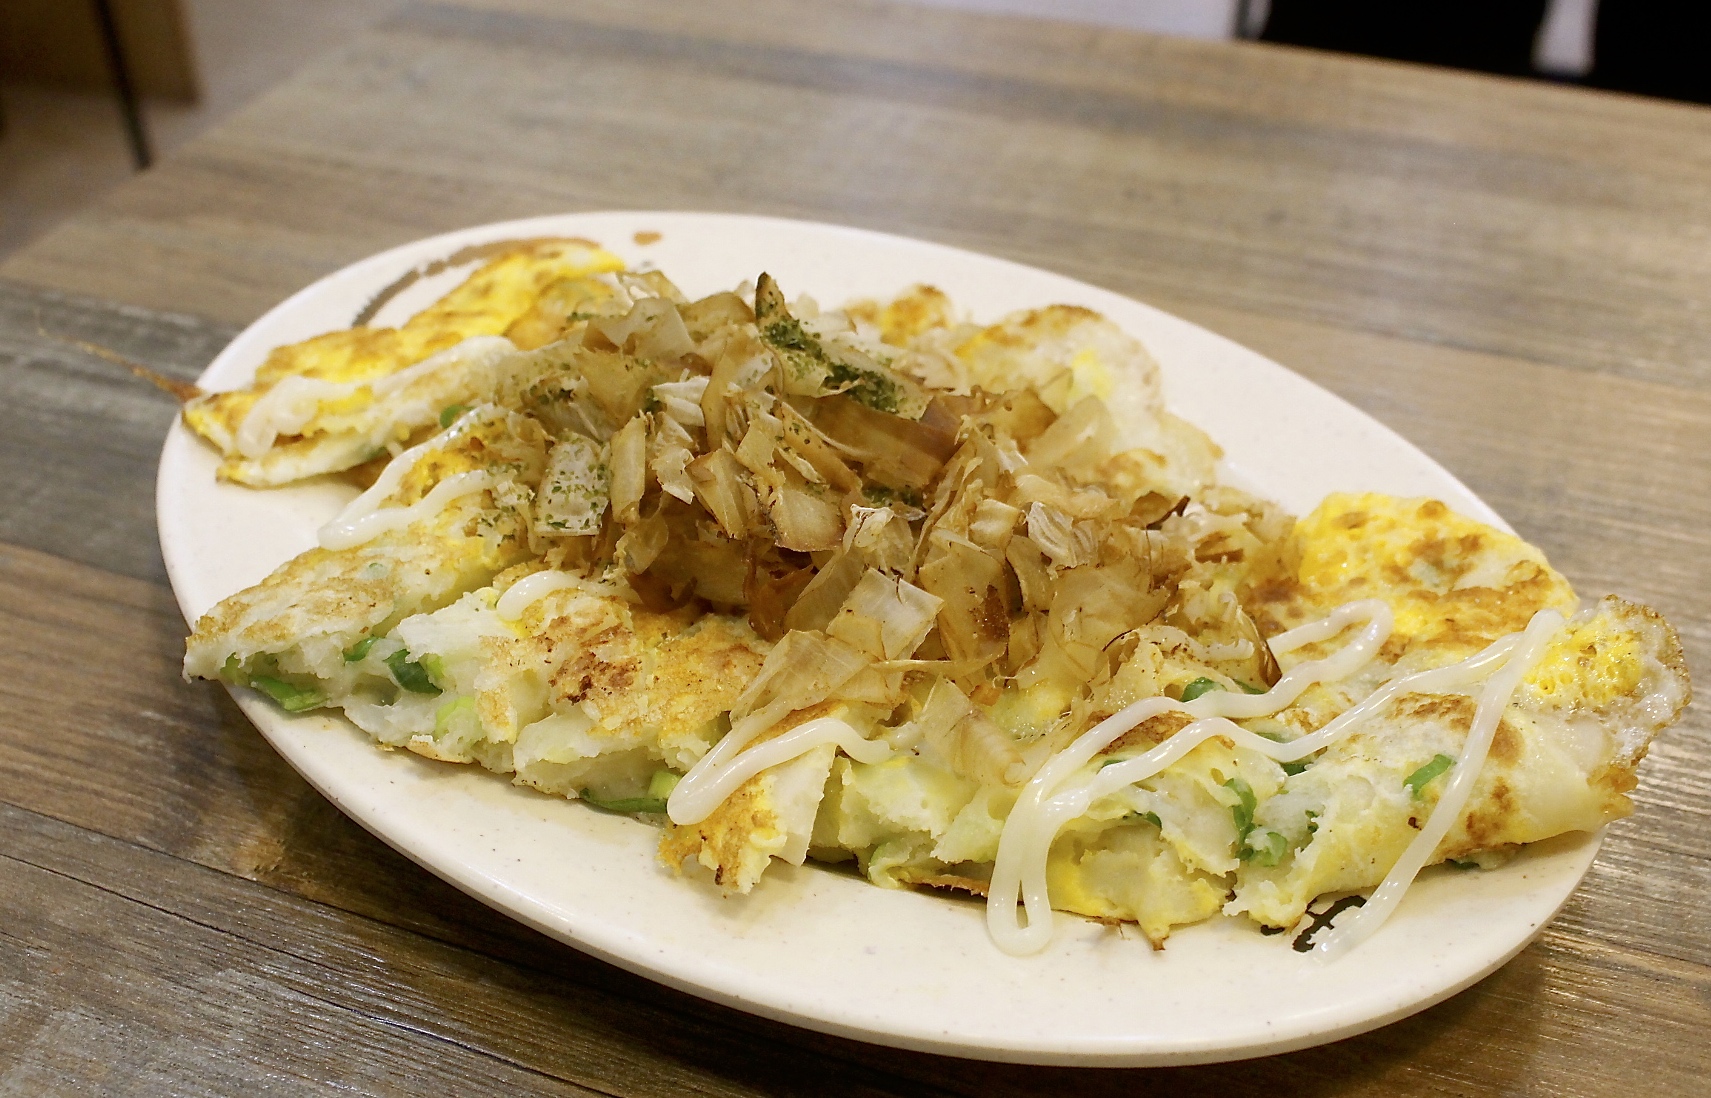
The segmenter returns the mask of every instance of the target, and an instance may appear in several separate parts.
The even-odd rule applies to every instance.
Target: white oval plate
[[[993,1060],[1106,1066],[1177,1064],[1242,1058],[1302,1048],[1371,1029],[1445,999],[1501,966],[1533,938],[1573,892],[1600,845],[1596,835],[1539,845],[1497,872],[1427,872],[1386,927],[1346,959],[1323,965],[1242,920],[1222,918],[1177,932],[1159,953],[1137,937],[1062,915],[1048,951],[1028,958],[1007,957],[988,941],[980,904],[921,893],[882,890],[849,875],[776,863],[751,897],[723,900],[704,878],[674,876],[655,861],[656,829],[514,786],[484,771],[381,750],[339,716],[289,716],[248,691],[234,690],[240,705],[281,754],[340,809],[421,865],[498,910],[616,965],[733,1007],[822,1031],[901,1047]],[[658,265],[693,298],[771,272],[790,296],[806,292],[829,306],[930,281],[978,319],[1060,301],[1095,308],[1144,341],[1163,366],[1169,404],[1226,447],[1228,477],[1302,513],[1333,489],[1436,496],[1466,514],[1501,524],[1489,507],[1407,441],[1331,394],[1236,343],[1138,302],[1059,275],[936,244],[822,224],[733,215],[619,212],[545,217],[467,229],[395,248],[323,278],[270,311],[231,343],[200,379],[212,390],[242,386],[270,348],[347,325],[371,296],[407,271],[483,241],[550,235],[585,236],[636,264]],[[215,482],[216,455],[178,424],[164,446],[158,484],[158,523],[168,571],[183,611],[191,620],[313,543],[314,532],[352,492],[331,484],[258,492]],[[397,323],[462,277],[455,271],[422,282],[388,304],[374,323]],[[637,232],[662,234],[656,243],[635,244]]]

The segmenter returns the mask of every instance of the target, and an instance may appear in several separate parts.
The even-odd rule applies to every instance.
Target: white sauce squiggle
[[[1296,666],[1262,696],[1216,691],[1184,704],[1161,696],[1137,702],[1095,726],[1045,764],[1024,789],[1003,828],[988,895],[987,918],[989,931],[1000,948],[1017,956],[1039,951],[1052,937],[1052,917],[1046,885],[1046,855],[1060,828],[1084,812],[1096,797],[1142,780],[1165,769],[1211,736],[1223,734],[1290,762],[1308,756],[1341,732],[1336,721],[1310,736],[1280,745],[1240,728],[1228,719],[1267,716],[1288,706],[1313,684],[1341,679],[1355,673],[1376,655],[1393,629],[1393,614],[1382,600],[1365,600],[1344,605],[1323,619],[1281,634],[1272,641],[1273,652],[1280,654],[1336,636],[1357,622],[1363,623],[1355,637],[1335,654]],[[1184,712],[1198,719],[1146,754],[1102,769],[1091,781],[1054,798],[1060,786],[1117,738],[1148,719],[1168,711]],[[1338,719],[1344,722],[1377,698],[1377,694]],[[1018,920],[1018,899],[1028,918],[1025,926]]]
[[[1357,639],[1333,656],[1297,667],[1264,696],[1233,695],[1215,700],[1210,696],[1184,706],[1169,699],[1148,699],[1105,721],[1057,756],[1039,774],[1055,774],[1054,785],[1132,725],[1169,708],[1209,710],[1215,704],[1234,716],[1259,716],[1283,708],[1314,682],[1314,668],[1329,668],[1332,674],[1321,677],[1343,677],[1365,664],[1389,636],[1392,612],[1381,600],[1368,600],[1343,606],[1327,618],[1280,635],[1272,641],[1274,651],[1283,652],[1338,635],[1354,622],[1366,623]],[[747,779],[767,768],[788,761],[821,744],[834,741],[853,758],[865,763],[882,761],[892,753],[889,745],[863,739],[848,723],[830,718],[816,719],[751,749],[747,747],[774,718],[762,711],[740,720],[682,779],[668,800],[668,813],[675,824],[696,824],[705,818]],[[1129,715],[1134,721],[1112,731],[1103,743],[1092,745],[1078,761],[1076,754],[1099,731]]]
[[[564,571],[548,570],[531,574],[512,585],[496,602],[495,611],[501,620],[512,622],[519,620],[531,605],[555,591],[577,587],[580,583],[579,577]]]
[[[403,527],[433,514],[457,498],[491,486],[497,481],[485,472],[469,472],[449,477],[438,484],[420,501],[408,507],[382,508],[381,503],[396,491],[415,466],[430,453],[442,449],[478,424],[488,420],[497,412],[491,405],[465,412],[450,429],[396,455],[385,467],[372,485],[349,503],[331,520],[318,530],[318,541],[322,548],[337,550],[361,545],[387,531]],[[454,487],[441,491],[448,484]]]
[[[452,365],[489,365],[500,356],[517,350],[510,340],[502,336],[487,335],[468,338],[401,371],[378,378],[351,382],[335,382],[295,375],[283,378],[254,403],[240,424],[233,443],[242,456],[253,460],[264,456],[280,435],[295,435],[317,414],[321,402],[348,396],[366,388],[376,400],[384,399],[428,375]]]
[[[1524,632],[1497,643],[1511,642],[1507,663],[1488,680],[1451,780],[1445,785],[1429,819],[1363,907],[1345,916],[1314,944],[1312,954],[1322,962],[1337,958],[1364,941],[1385,922],[1454,824],[1461,819],[1504,713],[1522,679],[1542,657],[1550,639],[1565,621],[1561,614],[1550,609],[1536,613]]]
[[[1368,622],[1353,641],[1331,656],[1297,666],[1264,695],[1247,696],[1217,691],[1185,704],[1162,698],[1144,699],[1101,723],[1047,763],[1024,790],[1004,827],[988,899],[988,928],[998,946],[1015,956],[1040,951],[1052,937],[1052,915],[1046,887],[1046,856],[1059,831],[1099,799],[1160,772],[1215,735],[1283,762],[1298,761],[1324,748],[1405,693],[1440,693],[1464,690],[1488,679],[1454,781],[1461,784],[1446,789],[1427,824],[1359,915],[1315,945],[1315,954],[1325,959],[1350,949],[1383,922],[1464,808],[1498,722],[1515,689],[1564,619],[1554,611],[1539,611],[1525,632],[1502,638],[1479,653],[1456,664],[1392,680],[1316,732],[1287,743],[1276,743],[1240,727],[1229,719],[1269,715],[1289,705],[1312,683],[1337,681],[1359,670],[1387,640],[1393,623],[1388,608],[1374,599],[1345,605],[1326,618],[1273,638],[1272,647],[1277,654],[1334,636],[1363,615]],[[1107,766],[1061,792],[1059,787],[1120,735],[1153,716],[1171,710],[1199,718],[1142,756]],[[1018,900],[1027,924],[1018,920]]]
[[[528,575],[508,588],[495,604],[495,612],[500,619],[509,622],[519,621],[532,605],[556,591],[568,589],[575,589],[591,595],[612,598],[626,598],[628,589],[596,582],[569,572],[553,570],[545,570]]]
[[[1324,618],[1272,638],[1270,647],[1278,656],[1359,627],[1350,641],[1328,656],[1297,665],[1262,696],[1215,691],[1185,704],[1165,697],[1147,698],[1106,719],[1048,760],[1024,789],[1003,828],[988,894],[987,922],[996,945],[1015,956],[1038,952],[1049,943],[1054,928],[1046,878],[1047,856],[1058,833],[1099,799],[1161,773],[1210,738],[1221,736],[1282,763],[1299,761],[1321,751],[1406,693],[1455,693],[1485,683],[1461,756],[1429,819],[1365,906],[1321,938],[1312,953],[1325,961],[1358,945],[1385,921],[1465,808],[1503,713],[1518,686],[1565,620],[1554,610],[1539,611],[1524,632],[1507,636],[1459,663],[1393,679],[1312,734],[1281,744],[1234,724],[1234,720],[1272,715],[1294,703],[1310,686],[1349,678],[1373,659],[1393,632],[1393,615],[1383,600],[1365,600],[1343,605]],[[667,813],[677,825],[699,824],[751,777],[830,742],[861,763],[880,763],[893,754],[890,744],[864,739],[852,725],[835,718],[818,718],[752,747],[748,746],[763,729],[741,721],[698,762],[672,792]],[[1153,717],[1174,710],[1196,719],[1143,755],[1108,765],[1074,783],[1072,778],[1121,735]],[[516,617],[535,599],[568,584],[555,573],[539,573],[519,582],[512,592],[535,580],[536,587],[518,596]]]
[[[392,530],[399,529],[436,514],[456,499],[492,487],[496,480],[487,472],[465,472],[448,477],[436,484],[423,498],[408,506],[379,508],[349,519],[341,517],[321,528],[318,535],[320,545],[330,551],[356,547]]]
[[[352,391],[348,385],[295,375],[282,379],[256,400],[240,424],[235,437],[236,450],[244,457],[254,459],[264,456],[280,435],[296,434],[312,419],[323,399],[333,399]]]
[[[323,548],[334,549],[344,546],[329,543],[329,539],[340,542],[349,536],[357,521],[380,509],[381,502],[398,488],[404,478],[426,454],[439,448],[444,441],[443,437],[436,437],[402,452],[387,464],[373,484],[344,507],[335,518],[322,526],[318,532],[318,539]]]
[[[727,758],[714,758],[718,748],[733,737],[730,733],[675,786],[668,800],[668,813],[674,824],[687,825],[701,822],[749,779],[767,769],[792,760],[817,747],[831,742],[859,762],[870,764],[885,761],[892,753],[889,744],[864,739],[854,727],[838,718],[816,718],[744,751],[726,753]]]

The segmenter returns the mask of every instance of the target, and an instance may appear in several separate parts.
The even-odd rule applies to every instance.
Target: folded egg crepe
[[[752,290],[690,301],[660,275],[628,276],[592,246],[554,241],[505,254],[399,330],[353,329],[273,352],[251,389],[199,398],[184,416],[223,456],[222,477],[270,485],[396,453],[365,492],[321,531],[321,544],[196,622],[185,673],[260,690],[290,712],[334,707],[379,742],[661,824],[663,862],[733,893],[754,889],[773,860],[842,863],[879,885],[988,892],[1000,923],[1020,901],[1139,927],[1151,941],[1222,912],[1291,928],[1317,897],[1370,890],[1415,862],[1494,866],[1521,845],[1621,818],[1648,742],[1687,704],[1688,681],[1675,633],[1652,611],[1613,597],[1585,606],[1533,546],[1429,500],[1338,494],[1301,519],[1217,480],[1217,444],[1163,408],[1156,365],[1138,342],[1095,312],[1055,305],[976,325],[931,287],[827,312],[761,276]]]
[[[182,412],[187,426],[222,451],[221,478],[256,487],[273,486],[346,469],[396,452],[415,435],[432,427],[444,408],[472,402],[492,392],[491,370],[506,350],[531,349],[559,336],[566,314],[597,308],[614,296],[607,284],[591,276],[623,269],[621,261],[602,249],[578,240],[535,240],[506,245],[452,291],[396,328],[357,326],[273,350],[257,370],[253,383],[241,390],[203,394],[190,401]]]

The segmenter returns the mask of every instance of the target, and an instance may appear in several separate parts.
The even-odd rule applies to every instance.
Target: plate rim
[[[1449,999],[1503,966],[1535,940],[1577,890],[1601,844],[1603,831],[1584,835],[1561,873],[1574,877],[1545,915],[1509,946],[1385,1011],[1274,1035],[1266,1041],[1233,1046],[1211,1041],[1150,1048],[1133,1036],[1066,1044],[1018,1038],[1003,1044],[975,1043],[951,1035],[890,1029],[852,1014],[803,1013],[774,997],[758,996],[652,964],[618,942],[592,937],[548,916],[524,894],[513,894],[500,878],[473,873],[463,864],[449,864],[399,837],[400,827],[377,817],[375,808],[357,803],[298,747],[288,731],[306,721],[335,721],[362,737],[343,717],[294,717],[279,712],[252,692],[227,686],[246,716],[291,766],[346,815],[418,865],[489,906],[583,952],[666,986],[776,1021],[865,1042],[944,1055],[1004,1062],[1088,1066],[1139,1066],[1217,1062],[1276,1054],[1319,1045],[1378,1028]],[[934,241],[826,222],[725,212],[601,210],[535,216],[461,228],[402,243],[349,263],[297,290],[247,326],[215,357],[198,381],[231,369],[227,361],[259,331],[313,302],[343,281],[358,282],[375,272],[390,273],[387,280],[423,262],[413,257],[478,241],[558,233],[579,235],[575,221],[607,218],[696,225],[763,226],[777,230],[843,234],[884,244],[937,249],[1024,277],[1044,276],[1154,313],[1216,342],[1221,351],[1250,355],[1336,406],[1338,411],[1452,484],[1482,512],[1474,516],[1509,530],[1502,518],[1454,475],[1408,439],[1330,390],[1225,336],[1126,295],[1051,270]],[[187,529],[173,520],[173,447],[200,446],[176,417],[163,446],[156,491],[157,524],[169,579],[186,620],[194,620],[185,565]],[[413,757],[411,764],[444,765]],[[496,786],[498,775],[478,775]]]

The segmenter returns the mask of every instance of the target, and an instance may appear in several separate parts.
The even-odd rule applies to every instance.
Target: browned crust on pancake
[[[897,878],[913,885],[940,890],[952,890],[964,892],[983,897],[988,894],[989,882],[952,873],[924,873],[898,872]]]
[[[409,271],[376,293],[353,318],[350,327],[354,328],[366,326],[387,303],[408,287],[423,278],[432,277],[449,269],[479,260],[491,258],[548,243],[577,243],[598,249],[599,244],[580,238],[539,237],[504,240],[468,246],[448,256]]]
[[[1159,744],[1193,722],[1193,718],[1183,712],[1172,710],[1154,716],[1126,732],[1108,746],[1103,754],[1108,755],[1139,747],[1150,748]]]
[[[759,831],[776,827],[777,816],[760,802],[758,782],[751,780],[731,795],[719,808],[715,826],[713,816],[699,825],[670,827],[662,836],[659,849],[660,857],[677,871],[686,860],[709,852],[716,865],[713,872],[715,885],[727,887],[727,872],[739,871],[748,838]]]

